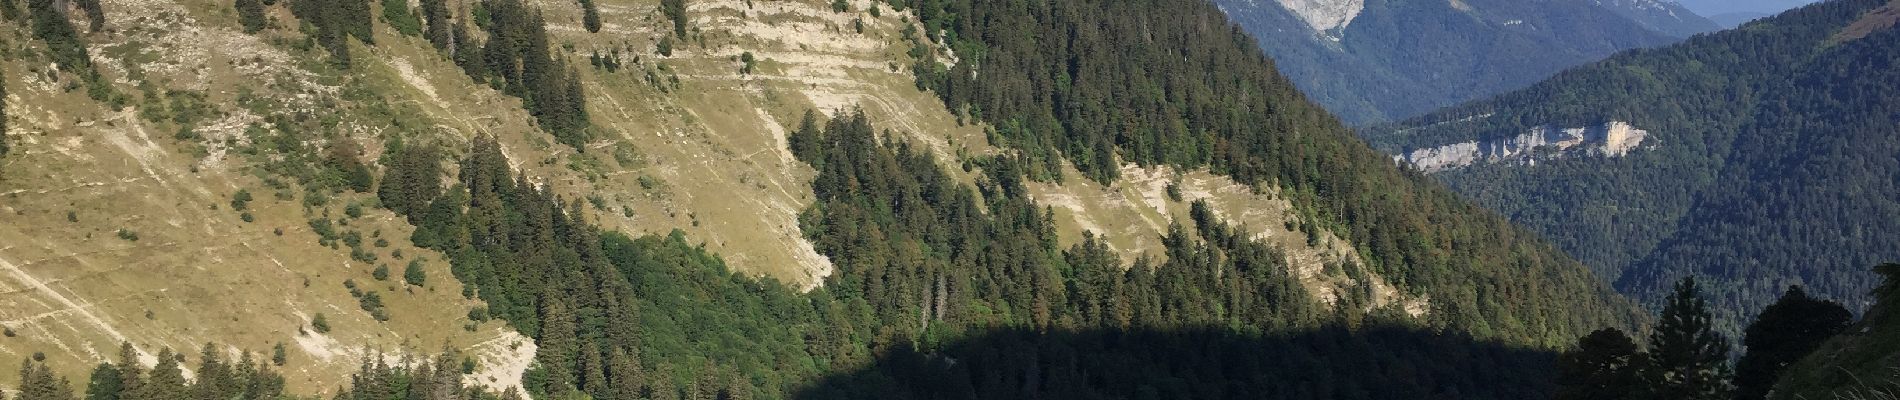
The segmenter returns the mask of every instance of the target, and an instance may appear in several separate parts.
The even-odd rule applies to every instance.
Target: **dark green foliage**
[[[119,368],[109,363],[100,363],[90,375],[85,393],[86,400],[121,400],[125,381]]]
[[[1178,388],[1245,382],[1231,393],[1268,389],[1288,399],[1335,391],[1369,392],[1397,398],[1456,393],[1495,398],[1539,397],[1550,390],[1549,355],[1482,344],[1459,334],[1436,336],[1385,309],[1364,315],[1355,309],[1367,299],[1350,294],[1339,300],[1348,311],[1331,316],[1288,274],[1283,255],[1242,230],[1201,215],[1194,229],[1176,226],[1165,239],[1166,262],[1147,258],[1130,267],[1093,236],[1064,251],[1056,243],[1052,211],[1027,200],[1019,161],[1004,158],[982,160],[983,177],[975,187],[957,183],[929,156],[902,142],[880,140],[861,112],[821,124],[814,113],[794,135],[800,160],[823,160],[813,189],[817,200],[800,219],[813,242],[838,268],[821,289],[802,295],[772,281],[733,275],[719,259],[681,234],[635,238],[589,226],[545,189],[516,174],[493,140],[479,137],[461,164],[459,182],[417,217],[417,242],[448,255],[452,272],[490,307],[469,310],[471,322],[493,314],[538,341],[537,364],[524,380],[536,396],[645,392],[652,398],[780,398],[809,388],[820,397],[932,388],[910,377],[936,375],[963,386],[1000,387],[971,378],[1017,376],[1009,371],[1087,364],[1111,366],[1097,372],[1121,381]],[[1321,362],[1315,355],[1401,365],[1393,375],[1368,374],[1360,364]],[[912,356],[981,364],[942,376]],[[1054,385],[1043,393],[1135,393],[1132,383],[1088,390]],[[1270,376],[1290,374],[1331,384],[1298,389]],[[1207,368],[1233,368],[1234,375],[1191,375],[1186,366],[1209,360]],[[1035,354],[1049,348],[1048,359],[996,358],[991,354]],[[1102,358],[1072,365],[1061,354],[1095,354]],[[1399,373],[1419,384],[1391,385]],[[1175,371],[1165,375],[1130,375],[1152,369]],[[843,372],[858,377],[840,381],[822,379]]]
[[[11,22],[17,21],[22,17],[22,13],[16,0],[0,0],[0,20]]]
[[[207,342],[200,355],[199,362],[193,369],[194,381],[187,382],[181,373],[185,358],[168,348],[159,351],[157,365],[148,370],[139,361],[141,354],[128,343],[122,343],[118,363],[101,363],[91,373],[85,396],[85,400],[160,400],[193,399],[268,400],[284,398],[285,379],[267,365],[256,363],[248,351],[238,361],[225,360],[223,350]],[[65,378],[55,378],[47,366],[28,361],[23,367],[21,386],[15,400],[77,400]]]
[[[601,28],[601,22],[598,8],[594,0],[579,0],[581,6],[583,11],[583,25],[586,30],[591,33],[598,33]]]
[[[1045,179],[1055,175],[1064,159],[1099,182],[1114,180],[1124,162],[1208,168],[1247,184],[1283,191],[1303,220],[1345,238],[1364,255],[1368,267],[1405,290],[1432,298],[1434,325],[1465,328],[1482,338],[1509,338],[1556,346],[1599,326],[1633,318],[1628,307],[1582,266],[1536,238],[1417,175],[1394,167],[1389,157],[1364,146],[1351,131],[1302,96],[1258,50],[1254,41],[1226,23],[1214,6],[1186,0],[1007,4],[965,0],[932,1],[913,4],[923,26],[921,36],[953,49],[960,62],[951,67],[935,61],[936,44],[920,43],[915,70],[920,87],[932,89],[950,108],[994,124],[993,142],[1013,150],[1024,176]]]
[[[1873,268],[1882,281],[1873,292],[1874,303],[1859,322],[1823,343],[1804,358],[1782,370],[1782,377],[1769,398],[1785,400],[1808,399],[1875,399],[1900,393],[1895,374],[1900,368],[1900,314],[1896,314],[1896,305],[1900,305],[1900,264],[1886,263]]]
[[[872,365],[827,378],[790,396],[795,399],[995,399],[1007,400],[1060,399],[1538,399],[1550,397],[1549,353],[1478,342],[1457,336],[1388,327],[1369,326],[1358,330],[1334,328],[1291,335],[1253,336],[1218,330],[1045,332],[1007,327],[945,342],[895,346]]]
[[[1528,89],[1448,109],[1394,126],[1367,129],[1366,137],[1383,149],[1394,151],[1520,134],[1538,126],[1581,127],[1622,120],[1648,132],[1656,144],[1622,158],[1575,157],[1537,162],[1535,169],[1509,165],[1484,165],[1436,175],[1453,188],[1539,232],[1617,282],[1615,286],[1646,304],[1659,304],[1679,277],[1701,275],[1721,331],[1737,335],[1750,314],[1772,302],[1790,284],[1800,284],[1819,297],[1844,299],[1850,310],[1865,307],[1863,297],[1877,280],[1860,267],[1900,258],[1900,206],[1893,177],[1900,176],[1900,165],[1890,156],[1900,150],[1892,110],[1900,105],[1884,88],[1900,87],[1900,74],[1885,66],[1900,60],[1900,33],[1885,29],[1858,40],[1837,42],[1839,31],[1888,1],[1846,0],[1817,3],[1734,30],[1701,36],[1667,48],[1627,52],[1598,63],[1568,71]]]
[[[422,268],[422,264],[420,260],[411,260],[405,268],[403,275],[405,283],[415,286],[424,286],[427,280],[426,272]]]
[[[49,366],[31,359],[22,362],[20,373],[20,386],[17,394],[11,399],[20,400],[77,400],[70,383],[66,378],[54,376]]]
[[[75,0],[74,4],[81,11],[87,14],[88,32],[98,32],[104,28],[105,21],[105,17],[102,5],[99,0]]]
[[[317,313],[311,322],[311,326],[317,333],[328,333],[331,329],[326,316],[322,313]]]
[[[377,265],[379,266],[372,271],[372,277],[379,281],[383,281],[388,280],[390,271],[386,265]]]
[[[1646,357],[1628,335],[1615,328],[1604,328],[1579,339],[1577,346],[1557,358],[1556,370],[1558,386],[1554,400],[1617,400],[1630,399],[1640,386],[1639,373],[1645,366]]]
[[[1731,372],[1727,364],[1730,348],[1729,341],[1714,329],[1712,317],[1694,279],[1686,278],[1678,283],[1664,307],[1660,318],[1649,339],[1651,349],[1642,373],[1643,383],[1640,393],[1647,398],[1691,400],[1720,400],[1730,398],[1733,389],[1730,385]]]
[[[263,3],[259,0],[235,0],[235,8],[245,33],[256,33],[261,31],[267,26],[268,22]]]
[[[378,198],[383,206],[401,215],[418,216],[422,215],[426,209],[442,192],[441,186],[443,175],[440,152],[437,148],[430,146],[411,145],[402,147],[393,153],[386,155],[382,163],[386,170],[377,191]],[[420,219],[411,219],[414,223]]]
[[[401,34],[413,36],[421,35],[423,31],[423,22],[418,15],[412,13],[406,0],[381,0],[382,16],[384,21]]]
[[[421,7],[422,17],[427,29],[425,36],[436,49],[445,51],[450,50],[451,43],[455,40],[454,27],[450,24],[451,14],[447,4],[447,0],[421,0]]]
[[[286,345],[282,342],[278,342],[273,346],[271,358],[272,364],[276,366],[284,366],[287,362],[287,352]]]
[[[332,57],[332,62],[343,68],[348,68],[351,64],[347,40],[352,36],[366,44],[373,44],[373,20],[369,0],[290,0],[290,11],[306,25],[306,33],[319,45],[328,51]]]
[[[234,194],[230,204],[231,208],[235,211],[244,211],[248,209],[248,203],[253,200],[253,197],[248,190],[241,189]]]
[[[1848,310],[1836,302],[1809,297],[1799,286],[1792,286],[1778,301],[1768,307],[1746,328],[1743,342],[1747,351],[1736,364],[1734,382],[1737,400],[1764,400],[1785,368],[1809,354],[1823,342],[1846,329],[1853,317]]]
[[[362,193],[369,193],[374,184],[374,178],[367,165],[361,161],[360,156],[363,149],[353,141],[344,138],[332,142],[325,153],[323,174],[318,178],[327,182],[321,185],[329,187],[340,187]]]
[[[53,61],[60,70],[80,76],[84,80],[89,82],[99,79],[97,71],[93,67],[84,41],[63,12],[55,7],[66,3],[53,0],[27,0],[28,7],[32,20],[32,25],[35,36],[46,42]]]
[[[687,31],[687,26],[689,22],[685,0],[660,0],[661,13],[672,22],[674,37],[685,38]],[[663,51],[662,54],[667,54],[671,51]]]
[[[569,67],[564,59],[554,57],[541,12],[517,0],[483,0],[481,9],[487,13],[488,23],[481,25],[486,30],[487,41],[478,48],[472,36],[456,34],[456,60],[470,77],[491,82],[508,94],[522,99],[526,108],[541,126],[560,142],[583,152],[588,136],[589,122],[585,106],[586,98],[577,71]]]

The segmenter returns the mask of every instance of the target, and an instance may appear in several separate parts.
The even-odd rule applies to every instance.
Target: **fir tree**
[[[541,296],[540,331],[536,341],[538,348],[536,356],[538,367],[548,375],[542,393],[555,394],[563,394],[575,389],[574,384],[576,355],[580,346],[574,322],[572,311],[561,296],[552,291]]]
[[[42,363],[37,363],[31,359],[23,361],[20,373],[21,377],[19,390],[14,400],[76,400],[69,381],[53,374],[49,367]]]
[[[235,0],[235,8],[245,33],[256,33],[264,29],[267,25],[267,21],[263,3],[259,0]]]
[[[426,272],[422,269],[422,264],[420,260],[411,260],[406,267],[403,275],[405,283],[418,287],[423,286],[426,282]]]
[[[1577,347],[1559,356],[1557,361],[1558,389],[1554,398],[1558,400],[1617,400],[1629,398],[1638,383],[1637,374],[1642,366],[1642,356],[1633,340],[1617,328],[1604,328],[1579,339]]]
[[[1737,400],[1764,400],[1787,366],[1805,357],[1828,339],[1846,329],[1852,321],[1852,314],[1843,306],[1835,302],[1811,298],[1800,286],[1791,286],[1779,300],[1765,309],[1745,330],[1743,342],[1747,352],[1737,361],[1734,382]]]
[[[454,39],[452,26],[449,22],[450,18],[450,12],[447,6],[446,0],[421,0],[423,18],[427,29],[425,35],[432,45],[439,50],[449,50]]]
[[[1711,315],[1693,277],[1687,277],[1678,282],[1664,307],[1661,317],[1650,337],[1649,363],[1644,373],[1644,396],[1657,399],[1702,400],[1728,399],[1731,395],[1730,372],[1727,363],[1730,348],[1727,339],[1713,330]]]
[[[118,368],[108,363],[100,363],[90,375],[86,391],[86,400],[120,400],[123,384]]]
[[[591,33],[598,33],[601,28],[601,22],[599,12],[595,0],[579,0],[583,10],[583,23],[585,28]]]
[[[98,32],[104,28],[105,20],[105,16],[102,5],[99,0],[77,0],[76,4],[78,8],[86,13],[88,17],[88,27],[90,32]]]
[[[673,24],[673,30],[674,36],[682,38],[686,36],[688,20],[687,18],[685,0],[661,0],[661,11]]]

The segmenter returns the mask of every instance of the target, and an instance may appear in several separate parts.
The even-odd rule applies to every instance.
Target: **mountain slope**
[[[1395,120],[1532,84],[1562,69],[1601,58],[1619,50],[1664,45],[1691,34],[1717,29],[1714,25],[1665,1],[1513,1],[1489,0],[1429,1],[1372,0],[1368,1],[1277,1],[1220,0],[1215,3],[1250,33],[1276,61],[1279,68],[1309,96],[1349,123],[1358,124]]]
[[[1720,312],[1731,328],[1789,284],[1802,283],[1828,298],[1858,298],[1868,288],[1862,267],[1900,255],[1862,247],[1884,241],[1875,224],[1896,199],[1859,181],[1890,173],[1878,156],[1892,128],[1843,122],[1859,120],[1884,121],[1889,99],[1872,88],[1892,87],[1883,73],[1844,73],[1881,65],[1891,41],[1869,40],[1886,34],[1890,4],[1884,1],[1834,1],[1803,8],[1735,30],[1699,37],[1669,48],[1634,51],[1566,72],[1531,88],[1363,132],[1372,142],[1406,162],[1439,170],[1435,175],[1459,191],[1547,235],[1640,298],[1653,300],[1679,276],[1691,272],[1707,275]],[[1533,133],[1602,126],[1626,126],[1623,132],[1641,135],[1592,135],[1587,128],[1572,136]],[[1799,195],[1774,185],[1803,185]],[[1615,138],[1633,142],[1611,146]]]
[[[494,388],[524,388],[536,394],[599,390],[607,364],[651,366],[639,386],[786,394],[817,376],[867,364],[891,350],[1015,327],[1082,329],[1227,329],[1252,341],[1274,334],[1378,324],[1452,335],[1446,346],[1549,347],[1599,325],[1633,325],[1632,308],[1573,259],[1422,177],[1395,168],[1278,75],[1253,42],[1208,5],[1184,1],[1014,6],[987,2],[807,2],[487,1],[425,6],[425,31],[395,2],[302,1],[265,6],[262,27],[246,34],[245,14],[214,0],[107,0],[102,32],[79,34],[94,72],[57,71],[44,65],[67,48],[15,24],[4,25],[9,153],[0,162],[4,244],[0,320],[19,335],[0,341],[0,353],[19,356],[41,352],[68,377],[110,357],[122,340],[147,353],[216,343],[232,352],[289,343],[292,393],[322,393],[340,386],[363,360],[420,355],[445,347],[477,355],[474,380]],[[833,154],[814,159],[810,143],[834,143]],[[392,276],[413,262],[427,279]]]

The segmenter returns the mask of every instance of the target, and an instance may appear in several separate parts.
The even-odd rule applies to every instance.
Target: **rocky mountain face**
[[[1549,126],[1538,126],[1520,135],[1476,141],[1460,142],[1433,147],[1416,149],[1394,156],[1396,160],[1428,173],[1471,166],[1475,164],[1510,163],[1533,166],[1538,162],[1571,157],[1592,157],[1609,158],[1622,157],[1641,148],[1649,132],[1634,127],[1625,122],[1618,121],[1590,127],[1560,128]]]
[[[1258,40],[1282,72],[1292,79],[1307,95],[1350,124],[1362,124],[1401,119],[1439,108],[1527,86],[1563,69],[1599,59],[1620,50],[1668,44],[1692,34],[1713,30],[1718,27],[1670,2],[1654,0],[1563,0],[1539,1],[1464,0],[1216,0],[1217,5]]]
[[[1596,0],[1598,4],[1641,25],[1650,30],[1681,38],[1685,38],[1697,34],[1715,31],[1723,27],[1705,16],[1697,13],[1672,0]]]
[[[1402,162],[1409,162],[1462,192],[1549,236],[1607,276],[1618,277],[1617,287],[1643,300],[1656,300],[1675,279],[1690,275],[1703,276],[1726,327],[1732,330],[1789,285],[1800,284],[1822,297],[1840,299],[1854,307],[1866,307],[1874,279],[1867,269],[1900,254],[1873,244],[1895,241],[1886,216],[1900,200],[1887,188],[1896,169],[1887,153],[1893,145],[1892,96],[1880,94],[1897,85],[1887,69],[1895,49],[1893,21],[1900,20],[1900,4],[1884,0],[1823,2],[1752,23],[1751,28],[1704,35],[1667,48],[1625,52],[1602,62],[1574,69],[1526,89],[1454,107],[1401,123],[1367,128],[1361,134]],[[1607,128],[1570,134],[1550,136],[1556,126]]]

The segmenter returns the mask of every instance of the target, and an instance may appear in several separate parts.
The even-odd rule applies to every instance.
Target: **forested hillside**
[[[1634,307],[1555,247],[1418,175],[1396,167],[1277,73],[1253,40],[1210,5],[1191,0],[1027,4],[964,0],[798,2],[678,1],[424,1],[300,0],[253,2],[107,0],[95,7],[35,0],[4,27],[9,150],[0,169],[0,248],[5,354],[31,355],[20,382],[31,399],[66,399],[58,377],[165,376],[144,398],[305,393],[352,398],[420,397],[422,393],[549,398],[776,398],[885,390],[927,372],[887,358],[960,359],[971,348],[1023,345],[1133,360],[1093,382],[1077,369],[1037,391],[1207,397],[1270,389],[1286,396],[1519,398],[1549,391],[1548,349],[1596,327],[1639,325]],[[1182,171],[1153,194],[1159,207],[1104,202],[1056,211],[1050,194],[1122,191],[1123,172]],[[970,390],[1014,387],[1016,370],[1041,371],[1034,361],[970,357]],[[1077,220],[1138,218],[1153,230],[1098,232]],[[1262,201],[1221,200],[1191,176],[1211,176]],[[1157,246],[1119,250],[1110,235],[1151,235]],[[272,366],[223,362],[272,348]],[[1201,366],[1152,358],[1166,353],[1218,360]],[[1256,211],[1275,213],[1270,227],[1243,224]],[[189,363],[176,352],[217,342]],[[1182,371],[1231,366],[1232,376]],[[1137,376],[1143,364],[1175,372]],[[1270,380],[1294,372],[1312,382]]]
[[[1666,45],[1696,33],[1717,29],[1713,24],[1672,4],[1645,0],[1607,1],[1528,1],[1500,0],[1422,1],[1391,0],[1349,1],[1272,1],[1216,0],[1216,4],[1251,35],[1277,63],[1279,69],[1315,101],[1350,123],[1359,125],[1403,119],[1448,106],[1532,85],[1563,69],[1601,59],[1619,50]],[[1319,14],[1337,18],[1324,25],[1306,7],[1320,9],[1345,8],[1350,14]]]
[[[1620,158],[1562,157],[1538,159],[1533,166],[1515,162],[1483,162],[1434,175],[1455,189],[1548,236],[1643,301],[1656,301],[1675,278],[1690,274],[1703,275],[1725,329],[1735,331],[1746,312],[1766,304],[1787,284],[1804,284],[1823,298],[1860,299],[1872,287],[1863,267],[1900,256],[1881,244],[1893,241],[1886,220],[1897,200],[1882,182],[1897,170],[1887,162],[1893,136],[1890,61],[1895,41],[1879,10],[1893,5],[1883,0],[1840,0],[1806,7],[1735,30],[1699,37],[1669,48],[1631,51],[1602,62],[1571,70],[1525,90],[1444,110],[1403,123],[1369,129],[1363,134],[1379,147],[1392,152],[1514,135],[1547,126],[1587,126],[1620,121],[1649,132],[1652,142]],[[1865,307],[1865,300],[1849,300],[1854,307]]]

